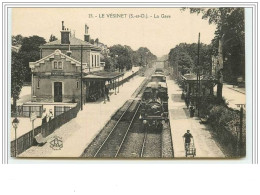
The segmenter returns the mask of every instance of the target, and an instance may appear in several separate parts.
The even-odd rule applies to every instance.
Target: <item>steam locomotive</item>
[[[168,120],[168,93],[166,81],[166,77],[161,73],[155,72],[155,74],[151,76],[151,80],[147,85],[142,96],[141,105],[140,117],[138,118],[142,121],[144,128],[158,130],[158,131],[163,129],[162,121],[164,120]]]

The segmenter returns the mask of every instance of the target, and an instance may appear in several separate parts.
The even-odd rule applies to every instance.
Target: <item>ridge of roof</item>
[[[47,59],[55,57],[53,56],[56,55],[60,55],[68,59],[76,64],[81,65],[81,63],[77,60],[63,53],[58,49],[56,50],[52,53],[47,56],[45,56],[45,57],[38,60],[34,62],[29,62],[30,67],[35,65],[38,64],[42,63],[43,62]]]
[[[84,45],[94,47],[98,47],[88,42],[86,42],[78,38],[72,36],[71,38],[70,36],[70,45]],[[48,42],[42,45],[44,46],[53,45],[64,45],[62,44],[61,44],[61,40],[60,39],[50,42]],[[68,44],[63,44],[66,45]]]

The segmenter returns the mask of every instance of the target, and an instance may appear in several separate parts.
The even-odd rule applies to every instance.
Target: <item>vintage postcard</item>
[[[11,89],[10,152],[12,158],[61,158],[110,159],[240,159],[246,157],[246,130],[245,49],[245,9],[241,7],[228,7],[194,8],[188,7],[151,8],[11,8]]]

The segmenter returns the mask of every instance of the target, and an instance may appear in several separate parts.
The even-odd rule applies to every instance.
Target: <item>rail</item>
[[[140,102],[131,120],[127,130],[119,146],[119,148],[115,155],[115,157],[117,157],[125,140],[126,137],[132,125],[138,111],[140,107],[141,103]]]
[[[110,136],[116,128],[119,123],[125,114],[132,105],[133,105],[134,101],[133,99],[132,101],[126,109],[122,114],[118,120],[117,121],[113,128],[108,135],[99,148],[95,154],[94,156],[95,158],[103,147],[105,143],[106,143]]]

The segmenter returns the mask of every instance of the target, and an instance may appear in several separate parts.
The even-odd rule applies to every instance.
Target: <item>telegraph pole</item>
[[[82,51],[83,53],[82,49],[83,51],[82,46],[81,44],[81,110],[83,110],[83,96],[82,98],[83,94],[83,83],[82,78],[83,70],[82,57]]]
[[[199,98],[201,98],[197,96],[199,95],[200,97],[200,78],[199,65],[200,61],[199,63],[200,52],[199,54],[200,50],[200,34],[199,32],[198,39],[198,52],[197,67],[197,90],[196,97],[197,103],[198,115],[199,117]]]

